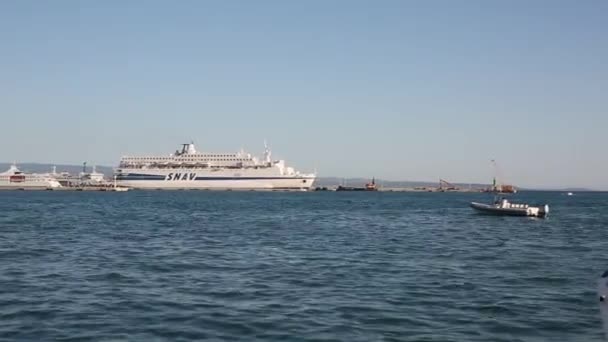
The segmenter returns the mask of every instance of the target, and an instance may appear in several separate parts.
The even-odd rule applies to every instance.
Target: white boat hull
[[[492,205],[474,202],[471,202],[470,206],[474,209],[484,213],[492,215],[509,216],[518,216],[541,217],[546,217],[549,211],[548,204],[542,207],[538,207],[519,205],[514,205],[511,207],[503,207],[496,205]]]

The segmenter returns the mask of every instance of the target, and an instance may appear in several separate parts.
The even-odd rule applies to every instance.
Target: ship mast
[[[269,148],[266,140],[264,140],[264,149],[265,147],[264,154],[264,159],[266,163],[271,163],[271,151]]]

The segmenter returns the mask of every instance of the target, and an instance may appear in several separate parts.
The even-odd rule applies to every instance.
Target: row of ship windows
[[[205,160],[185,159],[180,160],[175,162],[204,162],[223,161],[236,161],[243,162],[248,160],[240,159],[217,159],[209,160],[205,159]],[[159,162],[161,161],[155,160],[125,160],[125,162]]]
[[[222,160],[227,161],[225,160],[238,161],[248,161],[248,159],[242,158],[188,158],[181,158],[177,159],[171,158],[124,158],[125,160],[134,161],[174,161],[172,160],[179,161],[199,161],[218,160]]]
[[[193,158],[216,158],[225,157],[223,158],[230,157],[235,158],[238,156],[235,154],[229,154],[225,155],[197,155]],[[183,157],[183,155],[181,156],[160,157],[127,157],[130,159],[161,159],[165,160]]]

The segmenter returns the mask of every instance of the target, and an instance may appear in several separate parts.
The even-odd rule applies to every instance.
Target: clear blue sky
[[[275,155],[306,172],[316,168],[321,176],[355,176],[434,181],[439,178],[465,182],[489,182],[493,172],[489,161],[497,158],[508,181],[523,186],[583,186],[608,189],[608,1],[471,1],[75,1],[0,1],[0,160],[116,165],[122,154],[170,153],[182,142],[193,140],[205,151],[235,151],[241,147],[261,154],[264,137],[271,143]]]

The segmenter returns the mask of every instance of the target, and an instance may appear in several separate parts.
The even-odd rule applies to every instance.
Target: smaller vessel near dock
[[[495,199],[494,204],[488,204],[473,202],[469,205],[474,209],[486,214],[506,216],[517,216],[540,217],[546,217],[549,212],[549,206],[545,204],[544,206],[533,206],[526,204],[510,203],[505,197],[500,199]]]
[[[488,188],[483,191],[486,192],[493,192],[507,194],[513,194],[517,193],[517,189],[516,187],[512,185],[502,184],[497,184],[496,178],[493,179],[493,184]]]
[[[491,187],[487,188],[484,192],[490,192],[508,194],[513,194],[517,193],[517,189],[514,185],[505,184],[504,185],[502,181],[498,181],[497,178],[505,179],[502,177],[502,173],[499,168],[495,160],[491,160],[495,170],[495,175]]]
[[[370,183],[366,183],[364,187],[351,187],[343,186],[341,185],[337,187],[335,191],[378,191],[378,188],[375,182],[375,178],[374,177]]]
[[[17,189],[21,190],[32,189],[37,189],[41,190],[61,188],[63,186],[53,176],[48,174],[27,173],[20,171],[14,163],[8,170],[0,174],[0,189]]]
[[[130,188],[122,186],[118,186],[117,183],[117,177],[115,176],[114,175],[113,186],[110,191],[123,192],[129,191],[130,189]]]
[[[105,182],[105,177],[103,173],[96,172],[96,168],[95,164],[92,168],[92,172],[87,172],[86,166],[86,162],[84,163],[83,164],[83,169],[81,173],[80,171],[79,177],[81,181],[81,182],[89,184],[101,184]]]

